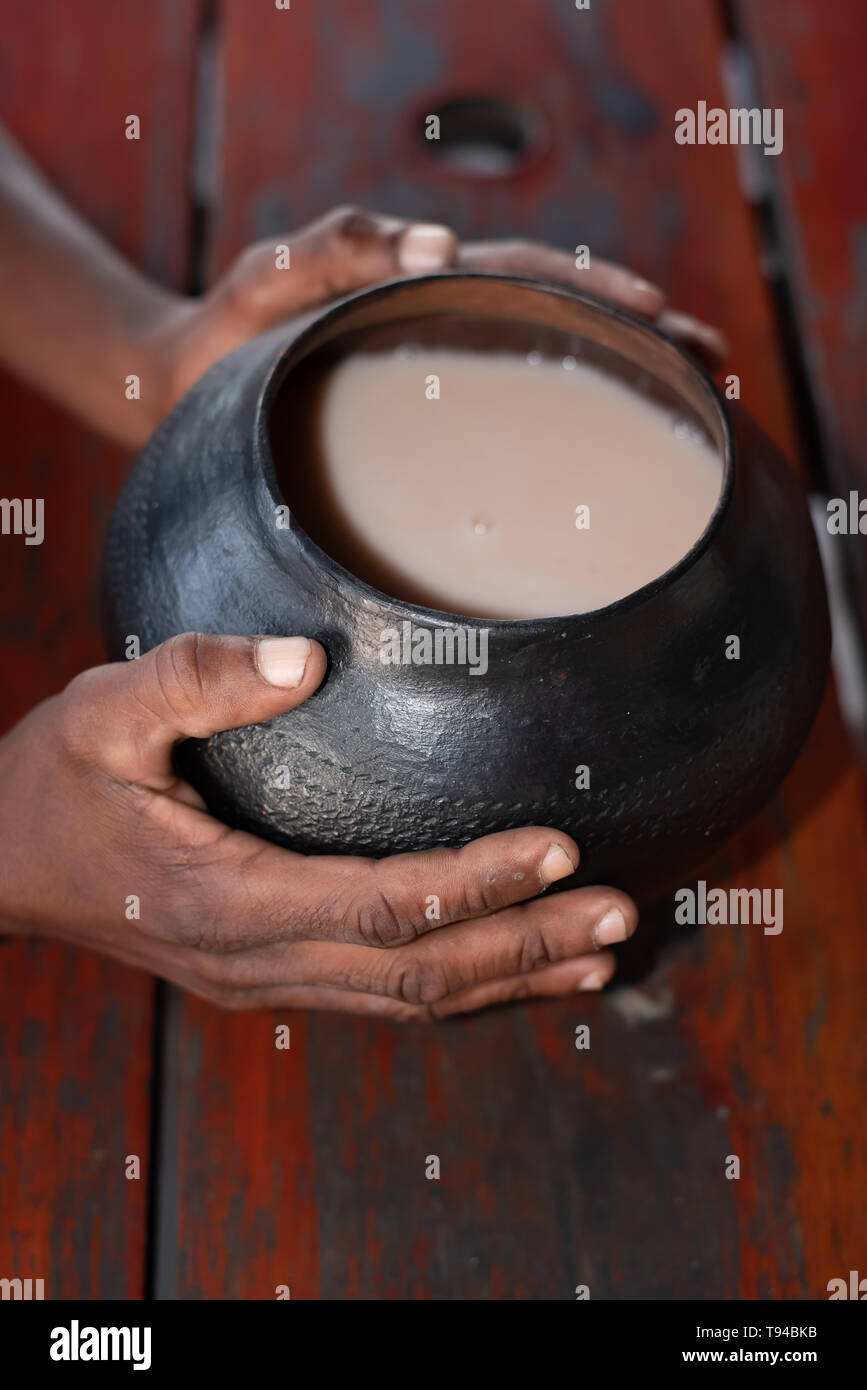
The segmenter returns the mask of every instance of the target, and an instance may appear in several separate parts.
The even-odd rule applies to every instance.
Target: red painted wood
[[[311,1130],[311,1086],[315,1083],[309,1065],[309,1023],[304,1015],[290,1017],[290,1049],[275,1049],[275,1024],[287,1021],[269,1013],[243,1016],[196,1008],[196,1001],[186,996],[180,1005],[184,1026],[176,1059],[179,1080],[177,1164],[181,1176],[177,1231],[177,1298],[275,1299],[278,1286],[288,1286],[291,1298],[306,1297],[320,1285],[315,1158]],[[190,1008],[197,1025],[189,1027]]]
[[[149,978],[62,945],[17,941],[0,944],[0,1044],[3,1056],[0,1149],[3,1217],[0,1221],[0,1276],[45,1278],[45,1297],[139,1297],[143,1292],[153,985]],[[0,117],[68,198],[124,251],[166,282],[179,284],[186,266],[192,79],[197,0],[163,0],[143,6],[131,0],[28,7],[0,0],[0,27],[11,36],[0,59]],[[6,728],[36,702],[57,690],[82,668],[104,660],[96,597],[103,533],[111,501],[127,465],[124,456],[5,375],[0,381],[4,440],[3,495],[45,498],[46,538],[42,547],[25,547],[17,537],[0,537],[0,727]],[[144,134],[139,144],[123,139],[124,116],[140,114]],[[126,1181],[123,1159],[133,1152],[142,1158],[143,1180]],[[51,847],[45,846],[45,861],[35,871],[51,874]]]
[[[867,46],[867,8],[858,4],[823,5],[820,0],[739,0],[737,11],[754,48],[762,103],[784,109],[784,148],[774,163],[788,236],[787,251],[799,318],[806,344],[828,460],[832,495],[847,497],[851,488],[867,499],[867,464],[863,442],[867,436],[867,158],[864,146],[865,121],[860,59]],[[857,584],[863,621],[867,626],[867,542],[859,535],[848,548]]]
[[[273,1018],[223,1015],[192,998],[181,1002],[177,1056],[183,1064],[177,1103],[181,1250],[178,1297],[273,1298],[276,1284],[290,1283],[293,1298],[569,1298],[580,1281],[597,1297],[814,1297],[863,1258],[865,1227],[857,1188],[865,1157],[858,1117],[866,1059],[857,1015],[866,982],[858,915],[866,890],[860,790],[832,691],[811,739],[779,797],[707,873],[710,884],[784,888],[785,922],[780,937],[750,926],[685,932],[657,956],[651,972],[599,999],[517,1007],[422,1031],[329,1016],[291,1016],[292,1052],[273,1050]],[[714,4],[626,0],[580,12],[559,3],[342,3],[254,13],[239,0],[221,6],[223,180],[214,251],[215,269],[256,236],[278,234],[344,200],[453,223],[463,234],[531,234],[615,256],[665,283],[678,303],[720,323],[729,334],[746,404],[793,456],[796,449],[785,376],[748,209],[739,193],[731,149],[679,147],[673,140],[673,111],[702,99],[722,103],[718,72],[722,33]],[[417,120],[447,94],[504,93],[538,108],[550,133],[549,151],[517,177],[481,186],[436,168],[416,144]],[[591,1023],[591,1052],[574,1050],[574,1028]],[[425,1156],[441,1157],[441,1181],[424,1179]],[[740,1181],[724,1177],[728,1154],[741,1158]],[[647,922],[632,945],[639,955],[653,935]]]

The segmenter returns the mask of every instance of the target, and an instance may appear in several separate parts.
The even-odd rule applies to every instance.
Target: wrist
[[[143,446],[179,397],[177,382],[180,374],[184,339],[190,322],[198,308],[197,301],[161,291],[158,299],[136,325],[127,341],[117,346],[113,376],[122,386],[122,400],[126,408],[123,419],[123,442],[136,449]]]

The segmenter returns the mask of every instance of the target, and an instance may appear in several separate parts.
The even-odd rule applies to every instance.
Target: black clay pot
[[[307,704],[270,722],[187,743],[178,750],[181,770],[224,820],[301,851],[379,855],[466,841],[486,833],[532,823],[561,827],[576,837],[583,856],[577,880],[614,882],[645,896],[718,845],[763,803],[788,770],[812,722],[825,681],[830,648],[826,598],[815,542],[800,485],[741,409],[728,410],[708,378],[673,343],[633,318],[561,287],[509,277],[453,274],[388,285],[359,295],[298,326],[252,341],[216,365],[187,395],[148,443],[125,485],[112,522],[105,565],[110,650],[119,658],[129,634],[139,635],[142,651],[180,631],[309,635],[321,641],[331,658],[326,683]],[[702,538],[674,568],[625,599],[587,615],[499,623],[450,616],[386,597],[337,564],[294,522],[287,528],[276,521],[293,505],[293,473],[303,470],[302,385],[317,365],[354,345],[386,346],[402,340],[580,353],[690,418],[715,442],[725,463],[721,499]],[[467,665],[382,665],[381,634],[406,622],[430,629],[488,629],[488,670],[480,677]],[[740,637],[740,660],[726,659],[728,636]],[[589,787],[574,787],[577,766],[589,768]]]

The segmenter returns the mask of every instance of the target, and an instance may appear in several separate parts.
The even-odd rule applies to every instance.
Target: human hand
[[[648,320],[712,368],[718,366],[728,354],[728,346],[722,332],[690,315],[669,307],[665,291],[620,265],[592,256],[587,268],[577,269],[572,254],[539,242],[517,239],[470,242],[462,245],[458,253],[457,268],[486,273],[514,274],[547,279],[596,296]]]
[[[715,331],[666,309],[663,292],[623,270],[592,257],[591,268],[578,271],[570,255],[532,242],[500,241],[460,245],[453,232],[439,225],[415,223],[343,206],[297,232],[250,245],[202,298],[182,297],[148,279],[67,205],[6,131],[0,130],[0,263],[3,267],[3,313],[0,317],[0,364],[82,418],[90,427],[130,448],[140,448],[173,405],[213,363],[246,340],[336,298],[385,281],[458,267],[552,278],[602,296],[653,320],[704,358],[717,361],[725,346]],[[290,266],[283,268],[288,246]]]
[[[630,899],[613,888],[587,887],[540,897],[548,884],[571,873],[579,860],[575,842],[562,832],[534,826],[491,835],[463,847],[404,854],[381,860],[295,854],[213,820],[197,793],[173,772],[171,754],[176,741],[275,717],[307,700],[323,679],[327,657],[319,644],[304,638],[256,638],[185,634],[165,642],[140,659],[91,668],[29,714],[0,743],[0,840],[5,848],[0,914],[4,930],[60,938],[157,974],[229,1008],[312,1007],[424,1021],[528,996],[560,996],[603,987],[616,967],[608,946],[634,932],[638,912]],[[440,919],[429,921],[425,910],[432,894],[440,900]]]
[[[153,365],[147,378],[159,386],[151,392],[157,418],[138,417],[146,435],[208,367],[247,339],[349,293],[390,280],[457,268],[486,273],[509,273],[549,279],[598,296],[650,320],[713,366],[726,355],[725,341],[717,330],[667,307],[665,292],[621,267],[594,257],[587,269],[578,270],[570,254],[534,241],[512,240],[461,243],[446,226],[415,223],[350,207],[338,208],[290,236],[258,242],[247,248],[202,299],[169,301],[153,321],[147,343]],[[276,249],[281,243],[290,247],[290,269],[278,269]]]

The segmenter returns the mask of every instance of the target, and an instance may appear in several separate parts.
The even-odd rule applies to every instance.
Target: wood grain
[[[10,941],[0,944],[0,1054],[2,1058],[0,1120],[0,1277],[45,1278],[45,1298],[140,1298],[144,1287],[153,981],[106,961],[56,944]],[[0,118],[67,198],[123,251],[165,282],[179,285],[187,267],[193,60],[198,6],[190,0],[162,0],[142,7],[134,0],[82,0],[76,5],[29,6],[1,0],[0,28],[15,36],[0,56]],[[5,375],[0,381],[0,409],[4,423],[3,495],[45,498],[46,537],[42,547],[25,547],[18,536],[0,537],[1,720],[3,729],[86,666],[104,661],[96,596],[103,535],[113,496],[127,466],[125,456]],[[139,114],[143,137],[138,144],[123,137],[125,115]],[[142,1181],[126,1181],[123,1164],[128,1153],[141,1156]],[[51,845],[45,845],[45,859],[33,872],[51,874]]]

